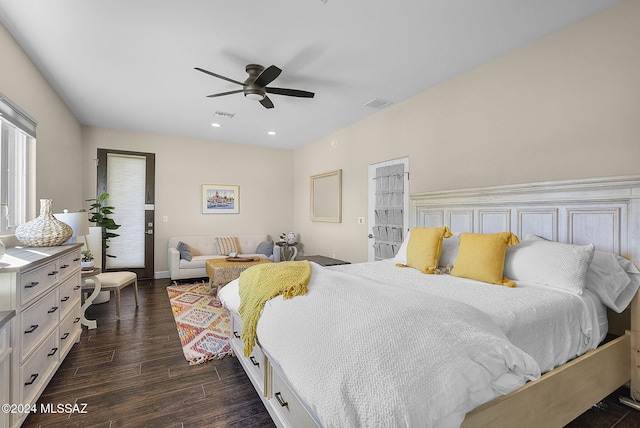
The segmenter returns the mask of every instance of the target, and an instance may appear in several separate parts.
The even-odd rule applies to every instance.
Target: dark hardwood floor
[[[113,298],[107,303],[91,306],[87,312],[88,319],[97,319],[98,328],[94,330],[84,328],[80,342],[75,345],[54,377],[41,396],[39,403],[65,404],[86,403],[86,414],[31,414],[22,427],[229,427],[274,426],[266,410],[236,358],[230,357],[190,367],[183,355],[166,290],[170,280],[139,281],[140,304],[136,310],[133,295],[133,286],[122,290],[121,319],[118,323],[115,318],[115,303]]]
[[[140,307],[135,308],[132,287],[124,288],[122,296],[122,318],[118,323],[115,319],[115,301],[92,306],[87,312],[88,319],[97,319],[99,328],[89,331],[84,327],[80,342],[76,344],[42,395],[38,404],[86,404],[86,414],[31,414],[22,427],[157,427],[274,427],[273,423],[236,358],[230,357],[190,367],[184,358],[165,288],[170,284],[169,280],[139,281]],[[640,427],[640,413],[618,404],[618,396],[626,391],[618,391],[607,398],[608,410],[591,409],[567,426],[573,428],[623,428]]]

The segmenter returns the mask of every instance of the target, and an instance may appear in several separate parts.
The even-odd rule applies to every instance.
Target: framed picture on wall
[[[202,184],[202,214],[235,214],[239,213],[239,186],[233,185]]]

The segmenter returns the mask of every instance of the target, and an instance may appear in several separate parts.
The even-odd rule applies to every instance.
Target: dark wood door
[[[112,238],[107,254],[103,254],[103,269],[107,271],[128,270],[136,273],[139,278],[154,278],[154,272],[155,162],[155,154],[107,149],[98,149],[97,184],[97,194],[110,193],[109,204],[115,207],[113,218],[121,227],[114,232],[123,237]]]

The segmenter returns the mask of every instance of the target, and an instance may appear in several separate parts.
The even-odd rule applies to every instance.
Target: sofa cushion
[[[181,241],[177,244],[177,249],[180,253],[180,258],[189,261],[191,261],[192,257],[192,253],[191,250],[188,245]]]
[[[255,251],[258,254],[263,254],[266,256],[271,256],[273,253],[274,244],[273,241],[267,241],[265,242],[261,242],[257,247]]]
[[[222,255],[228,256],[232,253],[240,253],[241,249],[237,237],[217,237],[216,239],[218,244],[219,252]]]

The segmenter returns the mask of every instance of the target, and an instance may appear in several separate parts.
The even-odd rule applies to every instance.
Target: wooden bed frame
[[[410,226],[436,227],[446,225],[454,232],[490,233],[512,231],[519,237],[535,234],[555,241],[578,244],[594,243],[597,250],[613,252],[625,256],[640,267],[640,176],[587,179],[411,194]],[[510,394],[499,397],[468,413],[461,427],[562,427],[629,381],[632,398],[640,398],[640,299],[636,295],[627,311],[620,315],[609,311],[609,331],[618,337],[527,384]],[[232,347],[277,426],[282,427],[318,426],[298,398],[293,388],[257,345],[258,355],[247,358],[242,357],[243,344],[237,332],[232,341]],[[275,391],[276,380],[289,389],[288,404]],[[240,331],[242,322],[233,317],[232,329]]]
[[[625,256],[640,266],[640,175],[598,179],[576,180],[411,194],[411,225],[428,227],[446,225],[454,232],[492,233],[509,230],[521,237],[532,233],[555,241],[578,244],[595,243],[598,250],[613,252]],[[548,373],[508,395],[499,397],[468,413],[461,427],[562,427],[629,381],[632,400],[640,398],[640,300],[637,295],[630,306],[622,315],[609,311],[610,332],[619,337]]]

